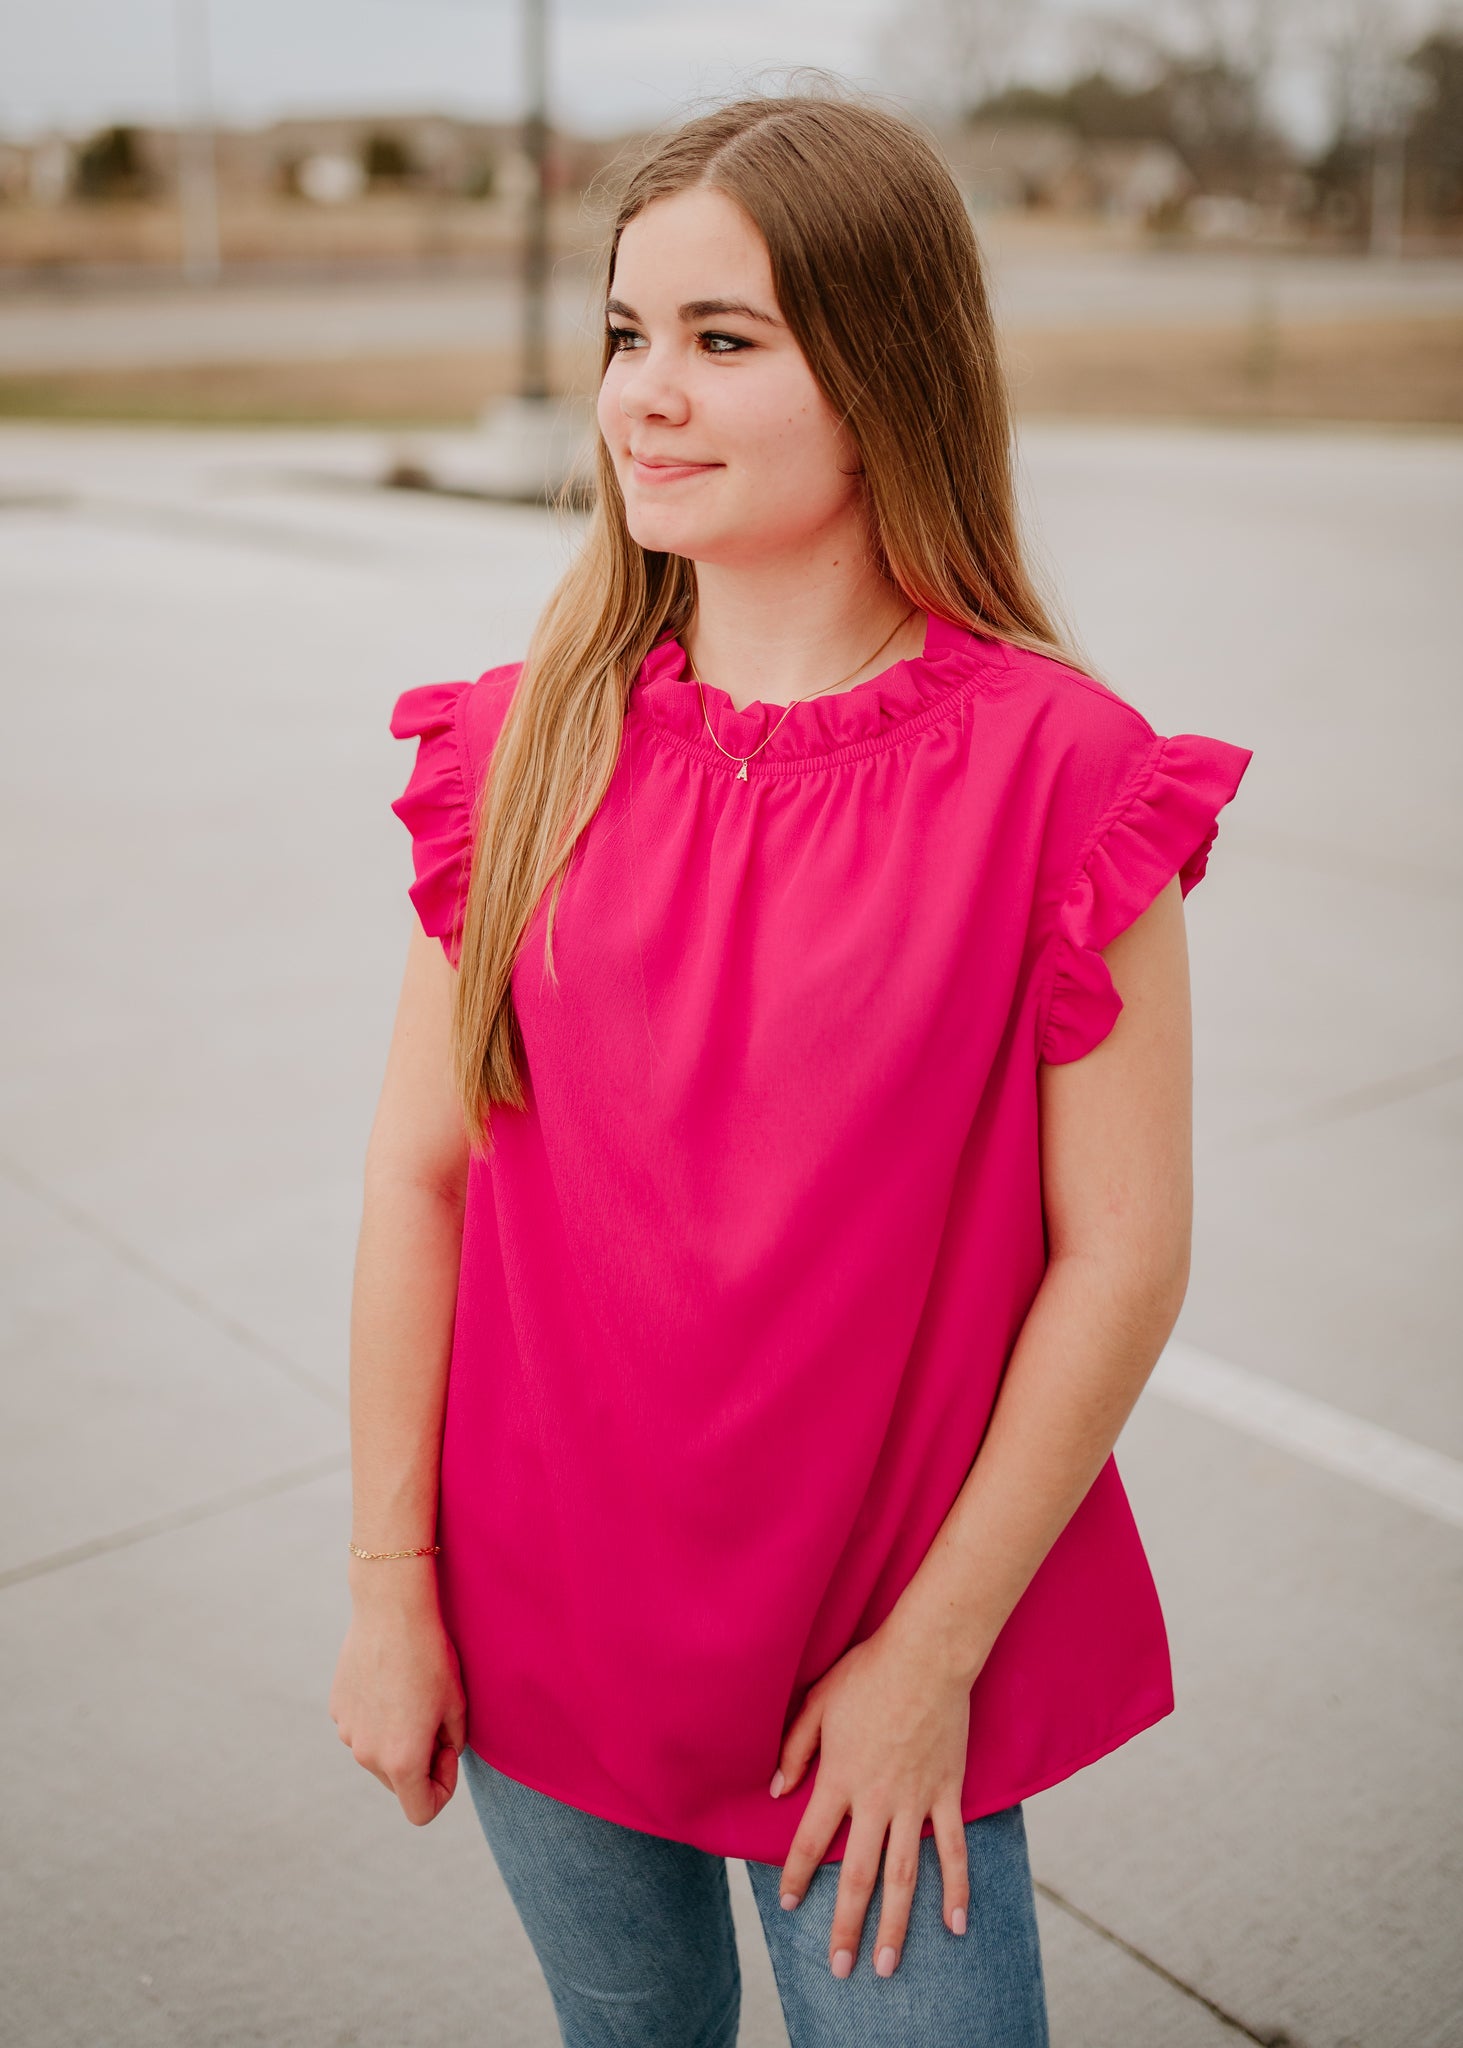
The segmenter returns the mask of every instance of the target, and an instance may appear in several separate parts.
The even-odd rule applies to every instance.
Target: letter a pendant
[[[744,759],[741,763],[735,779],[748,780],[746,759]]]

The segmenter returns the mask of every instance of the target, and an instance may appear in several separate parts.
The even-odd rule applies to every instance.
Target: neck
[[[744,567],[697,564],[697,610],[683,641],[702,681],[725,690],[739,710],[754,701],[779,705],[812,692],[831,694],[829,684],[848,688],[922,651],[926,621],[918,609],[901,625],[911,603],[893,583],[862,565],[834,560],[819,566],[800,561]]]

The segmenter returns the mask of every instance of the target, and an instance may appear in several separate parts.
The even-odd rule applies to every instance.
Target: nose
[[[682,382],[675,373],[671,352],[651,345],[641,349],[630,350],[620,381],[619,403],[623,414],[633,420],[660,419],[672,424],[684,424],[689,412],[689,401]]]

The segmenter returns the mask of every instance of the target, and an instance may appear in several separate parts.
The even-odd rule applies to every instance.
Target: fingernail
[[[879,1951],[875,1965],[876,1971],[882,1978],[892,1975],[896,1965],[897,1958],[895,1949],[891,1946],[886,1946]]]
[[[779,1796],[785,1784],[785,1779],[782,1771],[778,1768],[771,1782],[770,1789],[771,1796],[775,1798]]]
[[[788,1910],[795,1909],[799,1902],[798,1895],[790,1892],[784,1892],[781,1896],[780,1903],[783,1909]]]
[[[841,1948],[835,1953],[832,1964],[832,1974],[843,1980],[849,1976],[853,1968],[854,1958],[851,1951]]]
[[[952,1931],[957,1935],[965,1935],[967,1922],[965,1909],[956,1907],[952,1914]]]

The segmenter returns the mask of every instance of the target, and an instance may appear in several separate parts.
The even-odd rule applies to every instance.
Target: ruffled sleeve
[[[1141,768],[1095,830],[1061,904],[1052,943],[1051,975],[1040,1057],[1050,1064],[1066,1063],[1081,1058],[1109,1034],[1123,1006],[1100,952],[1148,907],[1176,873],[1185,897],[1204,875],[1218,829],[1217,813],[1234,795],[1253,755],[1250,750],[1198,734],[1157,738]]]
[[[473,848],[473,822],[464,762],[464,740],[460,728],[464,697],[471,684],[451,681],[406,690],[394,706],[390,729],[395,737],[419,740],[415,762],[405,791],[390,807],[411,834],[415,879],[408,891],[425,933],[440,939],[449,960],[457,966]]]

